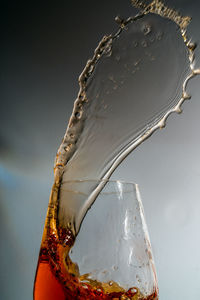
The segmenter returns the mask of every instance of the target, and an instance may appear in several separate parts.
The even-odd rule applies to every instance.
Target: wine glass
[[[119,181],[97,180],[82,180],[65,182],[65,199],[71,199],[58,205],[57,235],[51,230],[45,247],[43,247],[43,262],[38,264],[38,270],[35,283],[35,300],[92,299],[116,299],[153,300],[158,299],[158,290],[156,274],[149,237],[145,220],[143,207],[140,196],[138,185]],[[72,222],[66,222],[69,218],[69,211],[71,215],[71,220],[79,220],[78,216],[83,215],[82,211],[85,211],[84,216],[78,230],[78,232],[74,233],[75,223],[72,227]],[[101,185],[102,190],[92,202],[88,202],[89,197]],[[41,284],[41,266],[45,267],[45,262],[48,267],[48,271]],[[49,282],[47,274],[51,274]],[[73,200],[73,205],[69,204]]]

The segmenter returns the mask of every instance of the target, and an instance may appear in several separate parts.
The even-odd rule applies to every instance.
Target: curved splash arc
[[[190,79],[196,75],[200,74],[200,69],[195,69],[194,58],[194,53],[195,45],[187,38],[187,29],[190,19],[189,17],[183,17],[175,11],[167,7],[162,2],[154,0],[148,6],[142,1],[132,0],[132,4],[136,7],[140,9],[140,13],[134,17],[131,17],[126,20],[116,19],[120,24],[119,28],[114,35],[104,36],[95,51],[93,58],[87,62],[86,66],[79,78],[80,89],[77,100],[75,102],[74,107],[64,139],[58,151],[55,163],[54,177],[55,179],[50,198],[49,208],[47,215],[46,229],[53,228],[56,235],[56,231],[58,216],[58,209],[64,183],[63,176],[66,167],[70,163],[72,158],[76,157],[82,132],[87,121],[87,112],[91,106],[91,102],[87,95],[88,83],[92,78],[94,72],[103,56],[109,56],[112,51],[112,44],[126,29],[128,25],[141,19],[150,14],[154,14],[171,20],[178,25],[185,45],[187,49],[189,62],[190,72],[184,80],[182,84],[182,95],[176,103],[172,107],[168,107],[167,111],[163,114],[159,116],[145,126],[134,139],[130,139],[126,141],[127,143],[123,145],[118,153],[107,163],[107,167],[99,175],[101,179],[107,180],[116,168],[128,154],[141,144],[145,140],[153,134],[157,129],[162,128],[166,125],[166,121],[169,115],[174,112],[180,113],[182,104],[185,100],[190,98],[187,92],[187,85]],[[82,221],[87,211],[94,201],[104,186],[103,184],[93,188],[91,194],[85,202],[81,204],[78,215],[67,217],[67,223],[64,225],[71,227],[75,235],[78,232]]]

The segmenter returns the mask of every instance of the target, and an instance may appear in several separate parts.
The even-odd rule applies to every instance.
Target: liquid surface
[[[73,299],[158,299],[157,290],[153,291],[152,295],[142,295],[136,286],[127,291],[116,283],[92,282],[79,274],[78,267],[70,259],[68,255],[86,213],[104,186],[104,184],[88,184],[86,192],[87,198],[78,195],[70,198],[70,190],[76,189],[72,179],[108,179],[114,170],[127,155],[157,129],[164,127],[168,115],[173,112],[181,112],[181,105],[185,99],[190,98],[186,90],[188,80],[200,72],[194,68],[194,46],[187,37],[186,30],[191,18],[182,16],[175,11],[165,6],[159,1],[152,1],[149,5],[142,1],[134,0],[132,4],[140,9],[139,14],[126,20],[116,19],[119,24],[117,32],[109,36],[103,37],[95,51],[93,58],[89,60],[79,79],[80,89],[66,133],[57,154],[55,165],[55,179],[51,194],[39,259],[34,292],[34,300]]]

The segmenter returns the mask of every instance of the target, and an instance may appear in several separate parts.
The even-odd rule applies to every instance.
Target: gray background
[[[0,287],[2,300],[32,300],[32,288],[49,195],[53,179],[53,161],[68,122],[78,90],[77,78],[101,37],[106,33],[111,33],[116,26],[113,20],[117,14],[126,17],[136,12],[130,5],[129,0],[107,1],[88,0],[84,1],[40,1],[1,1],[1,26],[2,32],[0,77],[1,75],[0,144],[0,214],[1,246],[0,250],[1,264],[1,274]],[[199,211],[200,207],[200,193],[199,189],[200,169],[199,114],[200,110],[199,93],[199,78],[195,78],[189,85],[193,100],[185,102],[183,115],[170,115],[166,129],[157,132],[130,155],[113,174],[112,178],[133,181],[139,184],[143,200],[155,258],[159,282],[161,300],[188,299],[200,300],[200,257],[199,253],[200,239],[199,235],[200,227]],[[193,20],[189,30],[194,41],[198,42],[200,30],[199,1],[192,0],[180,1],[166,1],[170,5],[180,10],[183,14],[192,16]],[[197,48],[197,60],[200,53]]]

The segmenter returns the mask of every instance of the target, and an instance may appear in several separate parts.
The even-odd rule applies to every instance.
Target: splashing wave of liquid
[[[157,129],[164,127],[168,116],[173,112],[180,113],[182,103],[191,97],[187,94],[186,87],[189,79],[200,73],[194,64],[194,52],[195,46],[187,37],[186,29],[190,21],[190,17],[183,17],[175,11],[167,7],[158,0],[154,0],[148,4],[139,0],[132,0],[133,5],[140,10],[139,14],[126,20],[116,18],[119,27],[116,33],[103,37],[95,51],[93,58],[89,60],[79,79],[80,89],[66,133],[57,154],[55,165],[55,179],[51,194],[43,237],[35,284],[34,299],[40,299],[41,293],[47,293],[49,299],[49,286],[58,293],[58,282],[64,286],[61,297],[65,298],[64,289],[69,293],[69,287],[83,299],[85,299],[85,280],[95,299],[100,287],[103,287],[102,292],[98,299],[105,293],[104,299],[111,299],[106,292],[118,291],[120,297],[139,299],[158,299],[157,288],[152,289],[151,283],[143,293],[149,297],[143,298],[137,289],[125,290],[115,282],[107,283],[92,279],[86,274],[80,275],[77,265],[73,263],[68,254],[72,246],[78,239],[77,235],[85,215],[107,182],[112,173],[125,157]],[[44,279],[43,270],[51,277]],[[147,250],[147,262],[152,259]],[[107,209],[107,204],[103,204],[103,212]],[[140,280],[137,273],[138,285],[140,287]],[[154,280],[156,278],[154,270],[152,274]],[[101,209],[97,208],[98,214]],[[132,214],[130,221],[132,225]],[[80,184],[83,180],[85,184]]]
[[[163,5],[160,1],[154,0],[148,5],[141,1],[133,0],[133,4],[141,10],[139,14],[126,20],[115,19],[120,25],[118,30],[115,34],[103,37],[96,50],[92,59],[88,62],[79,79],[80,91],[63,141],[58,151],[55,166],[55,181],[50,200],[49,212],[50,216],[48,226],[56,228],[57,216],[60,223],[65,226],[73,227],[74,234],[78,232],[82,219],[103,186],[87,186],[92,195],[87,199],[83,198],[84,191],[78,191],[76,200],[71,197],[70,190],[73,185],[72,180],[81,179],[108,179],[114,170],[128,154],[157,129],[165,126],[166,118],[173,112],[181,113],[181,105],[184,100],[190,98],[186,91],[186,85],[190,78],[199,73],[194,66],[194,46],[187,37],[186,30],[190,20],[190,17],[183,17],[175,11]]]

